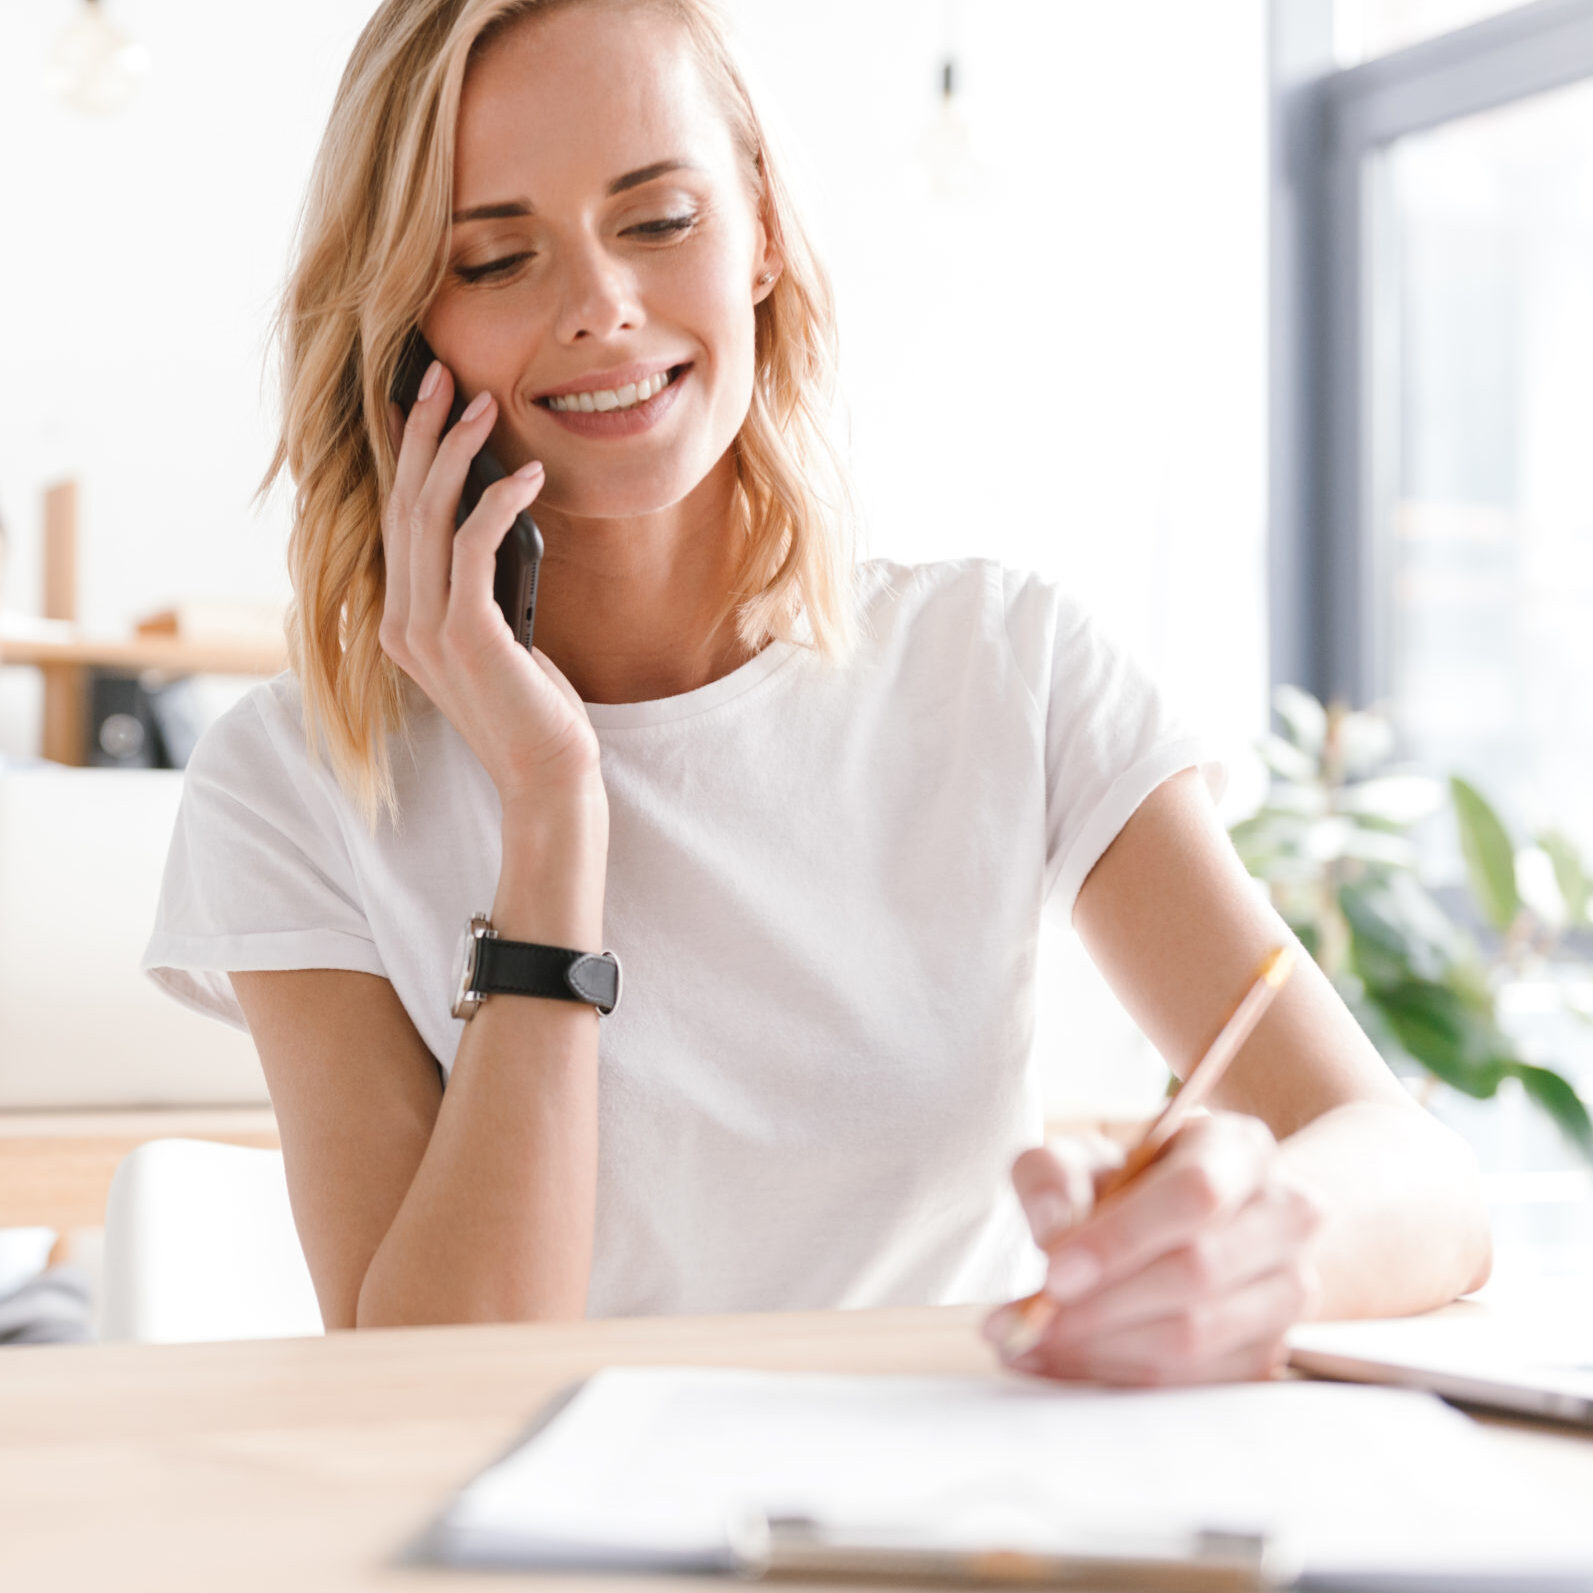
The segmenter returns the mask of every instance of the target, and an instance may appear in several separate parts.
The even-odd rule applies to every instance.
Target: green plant
[[[1562,912],[1529,906],[1522,891],[1521,862],[1504,824],[1476,788],[1456,776],[1446,783],[1389,767],[1395,744],[1391,726],[1379,715],[1324,705],[1298,688],[1280,687],[1273,698],[1282,733],[1269,734],[1258,747],[1271,775],[1268,797],[1256,814],[1232,827],[1232,838],[1249,871],[1266,884],[1273,903],[1340,992],[1391,1067],[1408,1074],[1412,1066],[1473,1098],[1489,1098],[1513,1076],[1589,1160],[1593,1162],[1593,1121],[1576,1091],[1561,1073],[1523,1060],[1498,1020],[1496,997],[1500,983],[1561,946],[1567,930],[1588,924],[1589,871],[1569,839],[1552,832],[1538,837],[1538,849],[1548,859]],[[1480,919],[1498,938],[1485,955],[1477,937],[1453,918],[1418,878],[1410,829],[1448,802],[1453,806],[1470,892]]]

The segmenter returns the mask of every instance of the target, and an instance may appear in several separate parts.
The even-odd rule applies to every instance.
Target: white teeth
[[[601,412],[629,408],[649,400],[670,383],[669,371],[661,371],[639,383],[627,385],[618,390],[599,390],[553,397],[547,401],[550,408],[560,411]]]

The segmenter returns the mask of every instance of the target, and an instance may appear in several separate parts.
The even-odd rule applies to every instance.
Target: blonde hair
[[[335,773],[368,824],[398,812],[390,764],[391,737],[404,728],[411,684],[379,645],[386,579],[379,519],[396,471],[387,422],[388,393],[404,342],[445,279],[451,211],[455,132],[465,74],[473,54],[515,22],[597,0],[385,0],[362,32],[340,82],[300,220],[296,254],[273,326],[281,361],[282,427],[261,496],[286,467],[296,486],[288,554],[294,594],[287,625],[291,662],[300,680],[311,752],[324,748]],[[718,618],[734,617],[739,639],[754,650],[772,639],[797,641],[836,661],[850,655],[856,636],[852,599],[853,519],[846,472],[826,433],[836,350],[830,283],[804,235],[718,18],[708,0],[622,0],[660,11],[682,25],[741,151],[782,271],[756,310],[754,396],[734,446],[745,539],[737,581]]]

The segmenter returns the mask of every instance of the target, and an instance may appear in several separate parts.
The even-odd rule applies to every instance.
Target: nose
[[[571,343],[585,339],[606,340],[621,332],[639,328],[643,319],[631,270],[602,247],[600,240],[584,240],[564,253],[559,311],[556,332],[560,341]]]

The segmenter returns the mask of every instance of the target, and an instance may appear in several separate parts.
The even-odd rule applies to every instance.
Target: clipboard
[[[1298,1569],[1262,1534],[1201,1530],[1190,1533],[1142,1532],[1110,1549],[1084,1543],[1071,1553],[1041,1553],[991,1542],[978,1550],[928,1547],[898,1526],[838,1530],[810,1516],[783,1516],[752,1512],[727,1522],[726,1553],[685,1556],[666,1563],[609,1562],[606,1569],[729,1576],[742,1581],[831,1581],[853,1584],[924,1584],[991,1588],[1042,1587],[1109,1593],[1267,1593],[1289,1586]],[[503,1569],[526,1568],[526,1560],[512,1551],[496,1554],[462,1535],[449,1506],[401,1552],[400,1562],[414,1566],[487,1566]],[[569,1408],[589,1380],[582,1379],[557,1392],[492,1464],[507,1462],[533,1442]],[[599,1569],[588,1558],[541,1558],[539,1569]]]
[[[842,1581],[847,1583],[932,1584],[978,1587],[1039,1587],[1088,1590],[1142,1590],[1146,1593],[1260,1593],[1290,1585],[1296,1575],[1263,1535],[1200,1531],[1192,1534],[1146,1535],[1136,1544],[1109,1549],[1046,1553],[991,1545],[974,1551],[926,1547],[898,1529],[836,1531],[810,1517],[756,1517],[743,1524],[741,1536],[733,1542],[739,1575],[750,1580]]]
[[[460,1491],[402,1556],[408,1564],[543,1571],[712,1575],[735,1580],[1160,1590],[1195,1593],[1328,1588],[1366,1593],[1593,1593],[1593,1526],[1581,1497],[1521,1476],[1470,1419],[1426,1393],[1300,1380],[1163,1390],[1113,1390],[1007,1379],[757,1372],[719,1368],[614,1367],[562,1391],[502,1456]]]

